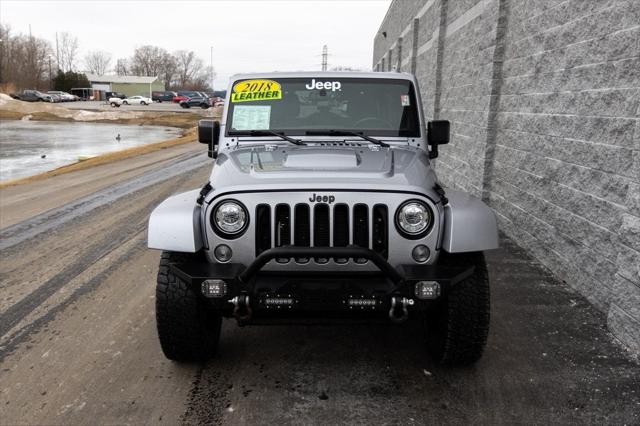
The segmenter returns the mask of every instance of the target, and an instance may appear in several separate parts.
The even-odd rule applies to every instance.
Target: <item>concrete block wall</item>
[[[640,348],[640,0],[426,0],[416,1],[394,0],[375,38],[373,69],[383,70],[380,60],[390,57],[402,65],[396,69],[417,74],[427,118],[449,119],[452,123],[451,145],[442,148],[435,166],[444,185],[465,190],[483,199],[495,210],[501,229],[605,313],[610,332],[638,353]]]

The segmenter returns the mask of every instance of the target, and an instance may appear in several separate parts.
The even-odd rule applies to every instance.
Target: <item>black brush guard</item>
[[[439,282],[444,289],[459,282],[472,274],[474,270],[474,265],[457,265],[453,267],[446,267],[439,265],[402,265],[399,271],[389,264],[382,256],[370,249],[357,246],[337,247],[315,247],[283,246],[265,250],[246,268],[242,265],[233,263],[223,264],[209,263],[205,261],[171,264],[172,272],[188,283],[199,286],[206,279],[217,279],[224,280],[230,287],[230,296],[245,292],[251,292],[262,268],[271,260],[283,258],[337,258],[366,259],[374,264],[390,283],[388,295],[398,294],[412,290],[411,286],[417,282],[423,280]],[[308,275],[319,276],[336,274],[335,271],[328,272],[314,271]],[[280,274],[285,275],[287,271],[281,271]],[[341,275],[355,274],[352,272]]]

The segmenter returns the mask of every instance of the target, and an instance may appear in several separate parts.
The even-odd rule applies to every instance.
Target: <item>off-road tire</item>
[[[475,266],[474,273],[467,278],[451,287],[425,314],[426,337],[428,350],[438,363],[450,366],[461,366],[473,364],[481,358],[488,337],[490,318],[490,289],[488,273],[484,256],[481,252],[457,254],[450,254],[443,252],[439,260],[439,264],[450,265],[471,264]]]
[[[158,334],[162,350],[166,357],[174,361],[187,362],[202,362],[212,357],[216,352],[219,340],[222,318],[219,312],[215,311],[197,291],[171,272],[169,265],[187,260],[197,255],[171,252],[162,252],[157,278],[156,295],[156,317]]]

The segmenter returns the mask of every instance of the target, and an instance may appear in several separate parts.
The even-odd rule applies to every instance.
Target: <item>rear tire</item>
[[[486,264],[483,253],[479,252],[474,253],[450,254],[443,252],[439,263],[451,265],[470,264],[474,265],[475,269],[472,275],[451,287],[425,315],[426,337],[428,350],[438,363],[451,366],[460,366],[473,364],[481,358],[488,337],[490,318],[490,286]]]
[[[213,356],[217,350],[220,334],[222,318],[219,312],[215,311],[196,290],[171,272],[170,264],[188,260],[196,256],[192,254],[169,252],[162,252],[157,279],[156,296],[156,313],[157,329],[162,351],[168,359],[181,362],[205,361]]]
[[[208,105],[203,103],[203,104],[200,105],[201,109],[208,109],[209,107]]]
[[[146,102],[142,101],[141,102],[140,101],[141,105],[147,105]]]
[[[128,102],[126,101],[121,102],[125,105],[128,105]]]

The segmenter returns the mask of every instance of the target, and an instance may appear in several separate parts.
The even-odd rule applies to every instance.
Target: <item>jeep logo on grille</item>
[[[309,199],[310,202],[322,203],[321,202],[332,204],[335,200],[335,196],[331,195],[319,195],[314,193]]]

